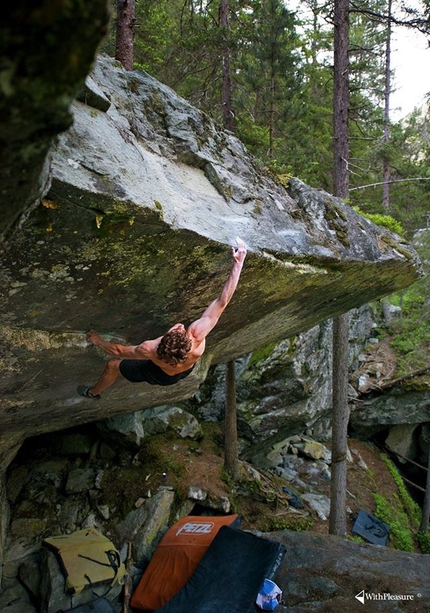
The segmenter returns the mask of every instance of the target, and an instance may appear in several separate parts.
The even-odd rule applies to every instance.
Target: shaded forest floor
[[[329,534],[329,521],[323,519],[305,503],[303,509],[294,509],[288,502],[288,496],[283,491],[283,486],[287,486],[295,492],[294,484],[289,484],[268,472],[260,470],[261,480],[255,479],[252,466],[241,462],[241,475],[239,481],[234,484],[228,478],[223,467],[224,462],[221,433],[214,428],[213,436],[205,439],[199,444],[178,440],[165,440],[157,443],[156,450],[151,451],[149,455],[156,454],[157,458],[152,457],[152,473],[148,480],[148,486],[155,487],[162,484],[161,474],[165,473],[164,482],[175,487],[180,496],[190,485],[205,490],[213,497],[226,497],[232,502],[232,511],[242,516],[242,528],[267,532],[281,529],[308,530],[323,534]],[[347,479],[347,534],[352,537],[352,528],[357,514],[362,509],[376,515],[375,492],[391,504],[398,496],[398,488],[381,454],[375,445],[355,439],[348,439],[352,460],[348,462]],[[330,497],[330,480],[319,478],[311,484],[314,493]],[[387,546],[392,547],[390,540]]]

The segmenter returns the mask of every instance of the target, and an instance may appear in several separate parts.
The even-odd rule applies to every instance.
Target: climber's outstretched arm
[[[129,346],[125,346],[120,344],[105,340],[97,333],[93,330],[89,330],[86,335],[89,342],[105,351],[110,356],[122,359],[126,358],[133,359],[150,359],[150,350],[155,341],[145,341],[139,345]]]
[[[198,342],[202,342],[209,333],[216,325],[221,315],[230,301],[237,287],[240,276],[247,251],[245,243],[240,238],[236,238],[237,247],[232,247],[231,251],[234,262],[228,279],[225,284],[219,297],[210,304],[203,313],[201,317],[189,326],[188,331],[194,338]]]

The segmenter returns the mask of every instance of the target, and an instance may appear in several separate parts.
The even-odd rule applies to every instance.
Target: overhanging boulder
[[[0,383],[2,436],[21,440],[27,436],[173,402],[192,396],[205,376],[210,364],[225,362],[260,347],[310,328],[316,323],[411,284],[420,273],[416,252],[396,235],[365,220],[340,199],[311,188],[296,179],[280,183],[264,173],[232,134],[217,127],[212,121],[144,72],[125,72],[115,60],[101,56],[87,82],[87,90],[73,106],[74,124],[60,137],[52,153],[51,188],[9,246],[1,273],[5,304],[0,321],[4,348],[4,374]],[[76,396],[76,384],[94,382],[103,367],[103,356],[85,342],[85,329],[94,328],[107,337],[121,338],[131,345],[155,337],[176,321],[192,322],[219,293],[232,265],[228,245],[239,234],[250,247],[237,293],[208,340],[207,352],[193,375],[168,389],[120,382],[97,403]]]

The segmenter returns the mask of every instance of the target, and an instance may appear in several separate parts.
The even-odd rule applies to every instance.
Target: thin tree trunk
[[[268,155],[269,159],[273,159],[274,149],[274,134],[275,112],[275,77],[272,70],[270,86],[270,96],[269,119],[269,146]]]
[[[334,171],[333,175],[334,187],[334,195],[344,198],[349,197],[349,171],[348,167],[349,153],[349,131],[348,122],[349,100],[348,56],[349,38],[349,0],[335,0],[334,49],[334,100],[333,104],[334,118]]]
[[[229,25],[229,0],[221,0],[220,9],[220,24],[222,29],[223,37],[222,62],[222,97],[223,119],[223,127],[234,132],[234,115],[232,107],[232,88],[230,62],[230,47],[229,40],[230,36]]]
[[[332,424],[332,450],[331,467],[332,471],[331,482],[331,506],[329,522],[329,533],[342,536],[346,535],[346,504],[347,460],[347,431],[349,418],[348,401],[348,336],[349,318],[347,313],[333,319],[333,401]]]
[[[333,320],[333,401],[332,424],[332,459],[331,504],[329,527],[329,533],[344,536],[346,533],[346,487],[347,453],[348,401],[348,314],[342,314]],[[349,0],[336,0],[334,12],[334,100],[333,104],[334,116],[334,167],[333,178],[335,195],[347,199],[349,192],[349,173],[348,169],[349,145],[348,111],[349,107],[348,51],[349,45]]]
[[[226,398],[225,421],[224,435],[225,449],[225,469],[233,480],[237,480],[239,476],[239,469],[237,445],[237,420],[236,397],[236,387],[235,364],[234,359],[226,364]]]
[[[123,66],[127,70],[132,70],[133,66],[134,50],[135,13],[135,0],[117,0],[116,42],[115,53],[115,57]]]
[[[384,100],[384,136],[383,141],[385,146],[387,147],[390,141],[390,104],[391,82],[391,26],[392,0],[388,0],[387,14],[387,33],[385,59],[385,77]],[[390,186],[391,180],[390,163],[388,155],[386,151],[383,158],[383,198],[382,203],[385,209],[390,210]]]
[[[318,61],[317,57],[318,53],[318,46],[317,42],[318,38],[318,4],[317,0],[313,0],[311,9],[313,16],[313,35],[311,39],[311,60],[312,66],[316,67],[318,65]]]

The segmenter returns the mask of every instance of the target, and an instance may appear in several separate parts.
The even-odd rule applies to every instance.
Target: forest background
[[[133,68],[146,71],[237,135],[255,157],[262,168],[285,186],[293,175],[313,187],[333,193],[333,102],[335,95],[333,73],[333,2],[306,0],[299,5],[280,0],[143,0],[135,3],[131,27],[133,31]],[[349,204],[371,219],[412,241],[417,231],[430,226],[430,138],[429,131],[430,103],[416,109],[402,120],[392,121],[391,98],[394,74],[391,65],[393,26],[430,35],[430,0],[405,2],[398,0],[359,1],[349,3],[350,34],[349,57],[350,106],[349,111]],[[430,330],[427,323],[430,309],[428,271],[430,256],[430,240],[427,231],[416,245],[424,265],[425,277],[399,295],[389,297],[390,303],[402,305],[402,317],[391,330],[393,346],[398,354],[398,376],[429,365]],[[111,31],[100,51],[115,55],[115,16],[122,2],[112,2]]]

